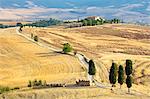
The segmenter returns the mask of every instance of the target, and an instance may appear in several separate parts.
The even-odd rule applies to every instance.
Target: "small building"
[[[90,16],[84,19],[91,20],[106,20],[104,18],[97,16]]]
[[[80,81],[76,81],[76,85],[81,86],[90,86],[90,81],[82,80],[78,80]]]
[[[82,27],[84,25],[80,22],[74,22],[66,24],[65,25],[66,28],[71,28]]]

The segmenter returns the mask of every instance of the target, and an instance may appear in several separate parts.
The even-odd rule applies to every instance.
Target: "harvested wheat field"
[[[1,82],[0,80],[0,85],[13,87],[14,86],[27,86],[29,80],[39,79],[44,80],[48,82],[54,82],[71,83],[73,82],[80,77],[85,77],[84,72],[81,66],[79,60],[74,57],[70,55],[63,55],[42,47],[16,34],[16,30],[14,29],[3,29],[5,30],[0,30],[0,75]]]
[[[150,71],[149,72],[150,64],[150,28],[145,26],[141,26],[126,24],[128,25],[122,24],[117,24],[119,25],[113,24],[105,24],[107,25],[97,26],[88,27],[74,28],[64,28],[60,27],[46,28],[26,28],[25,27],[24,32],[29,35],[32,33],[38,35],[41,39],[41,41],[43,41],[47,43],[56,47],[61,47],[63,43],[68,42],[74,47],[74,50],[84,53],[88,58],[93,59],[94,59],[97,65],[97,70],[99,70],[100,71],[96,74],[101,73],[103,73],[98,75],[99,79],[97,80],[100,80],[108,82],[108,71],[111,65],[113,59],[116,63],[124,65],[126,59],[132,59],[134,63],[134,69],[135,67],[134,74],[134,78],[140,82],[141,83],[148,83],[149,85],[150,79],[149,75]],[[144,70],[145,75],[144,76],[140,73]],[[143,81],[144,79],[143,78],[149,78],[144,80],[146,80],[147,81]],[[143,80],[142,81],[138,80],[142,78]],[[102,69],[99,67],[103,67]],[[104,76],[102,77],[99,76]]]
[[[57,88],[37,90],[29,90],[18,92],[5,94],[1,97],[5,96],[6,99],[28,99],[29,97],[32,99],[49,99],[50,96],[53,99],[88,99],[86,98],[95,99],[105,98],[110,99],[114,98],[117,99],[149,99],[150,97],[150,39],[150,28],[147,26],[141,26],[126,24],[106,24],[104,25],[87,27],[73,28],[56,27],[42,28],[31,28],[27,27],[23,28],[22,34],[30,38],[31,33],[39,37],[39,42],[44,45],[52,48],[62,50],[62,44],[67,42],[71,44],[74,50],[78,52],[83,54],[90,59],[93,59],[96,64],[96,74],[95,79],[105,85],[109,85],[108,75],[112,60],[118,64],[125,66],[125,60],[130,58],[133,62],[133,73],[134,83],[131,89],[131,94],[127,94],[127,89],[125,83],[120,90],[118,83],[116,88],[115,86],[113,93],[110,88],[102,87],[98,87],[94,86],[90,87],[73,88],[75,87],[67,88]],[[0,66],[0,74],[1,80],[0,85],[15,86],[24,86],[27,84],[28,80],[37,79],[47,80],[49,82],[53,82],[72,83],[76,81],[76,79],[86,79],[86,71],[83,66],[77,58],[72,55],[66,55],[58,53],[45,47],[39,45],[17,34],[15,28],[10,29],[6,29],[0,30]]]

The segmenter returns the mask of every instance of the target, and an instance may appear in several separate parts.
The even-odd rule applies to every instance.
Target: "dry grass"
[[[37,35],[43,40],[54,46],[61,47],[63,43],[67,42],[71,43],[75,50],[79,51],[83,53],[90,58],[95,60],[97,67],[97,72],[96,79],[103,82],[108,82],[108,75],[109,69],[113,60],[117,63],[125,66],[125,59],[129,59],[133,60],[134,65],[133,63],[134,72],[133,76],[134,76],[135,83],[142,84],[149,86],[150,82],[150,76],[149,78],[150,72],[149,73],[150,63],[150,31],[149,27],[143,26],[130,25],[126,25],[118,24],[119,25],[111,24],[112,25],[105,24],[107,25],[89,27],[73,28],[68,28],[66,29],[61,27],[45,28],[25,28],[24,31],[26,33],[33,33]]]
[[[15,34],[15,29],[6,30],[8,29],[4,30],[1,30],[0,35],[0,78],[1,80],[0,85],[11,86],[23,86],[27,85],[28,81],[36,79],[47,80],[47,82],[62,82],[64,83],[73,82],[80,77],[85,77],[84,73],[80,65],[80,62],[74,56],[64,55],[52,51],[41,47],[36,44],[29,41],[22,37]]]
[[[125,99],[126,98],[139,98],[148,99],[150,95],[149,85],[150,85],[150,49],[150,31],[149,27],[144,26],[126,25],[120,25],[122,24],[114,25],[106,25],[89,27],[74,28],[70,28],[66,29],[61,27],[45,28],[29,28],[27,27],[23,29],[23,34],[30,36],[32,33],[40,37],[40,42],[46,45],[61,48],[63,43],[68,42],[74,47],[74,49],[84,54],[88,57],[95,60],[97,71],[95,78],[101,82],[108,83],[108,75],[109,69],[113,60],[117,63],[125,66],[125,60],[129,59],[133,60],[133,69],[134,67],[133,75],[135,83],[132,88],[132,95],[127,94],[127,89],[124,83],[123,87],[121,92],[119,87],[115,88],[115,93],[111,93],[110,89],[96,88],[82,88],[76,89],[72,88],[68,89],[63,88],[57,89],[41,90],[19,93],[15,95],[10,93],[10,97],[20,97],[22,94],[24,98],[28,96],[28,95],[34,97],[35,93],[39,97],[51,97],[61,99],[72,98],[76,99],[77,98],[85,99],[90,98],[94,99],[97,98],[106,98],[111,99],[112,97],[120,99],[121,98]],[[1,60],[0,61],[1,68],[0,69],[2,75],[3,73],[3,80],[0,84],[5,84],[5,83],[13,85],[13,83],[24,84],[30,79],[34,78],[45,79],[51,82],[55,82],[58,81],[63,82],[67,81],[71,83],[72,82],[79,78],[85,78],[85,73],[83,71],[79,62],[77,59],[71,56],[57,54],[49,50],[40,47],[35,44],[28,41],[23,38],[13,34],[14,30],[12,29],[4,31],[1,30],[2,35],[0,34],[1,39],[0,40],[1,44],[0,45],[2,47],[0,55]],[[63,60],[63,63],[59,63],[58,60],[61,61]],[[12,79],[15,77],[17,79]]]

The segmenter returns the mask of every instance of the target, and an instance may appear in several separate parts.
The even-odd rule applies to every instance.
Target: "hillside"
[[[103,81],[108,82],[108,72],[111,65],[113,59],[116,63],[124,65],[126,59],[132,59],[134,63],[134,69],[135,67],[134,75],[136,80],[135,81],[139,83],[147,83],[148,86],[150,82],[150,76],[149,78],[150,73],[149,69],[150,67],[150,31],[149,27],[144,26],[128,25],[111,25],[105,24],[107,25],[89,27],[73,28],[54,27],[52,28],[25,28],[24,31],[26,34],[29,33],[28,36],[31,33],[38,35],[42,40],[42,41],[46,41],[49,44],[54,46],[61,47],[63,43],[68,42],[73,46],[75,50],[84,53],[88,58],[93,59],[97,64],[98,76],[96,77],[100,77],[98,79]],[[145,75],[143,76],[141,72],[144,71]],[[147,78],[149,79],[144,79],[147,81],[143,81],[143,78]],[[138,80],[142,78],[142,81]]]
[[[48,82],[54,82],[71,83],[73,82],[80,77],[84,77],[85,76],[82,68],[81,67],[80,63],[77,59],[72,56],[67,55],[63,55],[48,49],[42,47],[16,34],[16,30],[15,28],[13,29],[6,29],[0,30],[0,72],[1,78],[0,85],[13,87],[14,86],[27,86],[29,80],[39,79],[44,80]]]
[[[150,99],[150,76],[150,31],[149,27],[143,26],[130,25],[120,24],[117,25],[113,24],[109,25],[107,23],[106,25],[94,26],[90,27],[70,28],[59,27],[39,28],[31,28],[27,27],[23,28],[22,34],[28,36],[30,39],[31,33],[32,33],[40,38],[39,41],[42,44],[49,47],[61,50],[64,43],[69,42],[77,52],[82,53],[87,57],[94,60],[96,64],[97,73],[96,74],[95,79],[105,85],[109,85],[108,73],[113,59],[118,65],[121,64],[124,66],[126,58],[133,60],[133,70],[134,83],[131,89],[131,94],[127,94],[127,89],[125,83],[120,91],[118,83],[113,92],[109,89],[111,88],[94,86],[88,87],[82,87],[56,88],[37,90],[24,90],[12,93],[5,94],[0,96],[0,97],[4,97],[7,99],[28,99],[29,97],[32,99],[41,99],[41,97],[45,99],[49,97],[56,99],[79,99],[77,98],[85,99],[89,98],[94,99],[104,98],[111,99],[112,97],[116,99],[127,99],[125,98],[134,99]],[[86,79],[86,72],[83,68],[82,65],[78,59],[71,55],[66,55],[58,53],[45,47],[40,46],[37,44],[32,42],[17,34],[15,28],[10,29],[6,29],[0,30],[0,71],[1,79],[0,85],[16,86],[25,86],[29,80],[39,79],[46,80],[51,83],[51,82],[74,83],[78,79]]]

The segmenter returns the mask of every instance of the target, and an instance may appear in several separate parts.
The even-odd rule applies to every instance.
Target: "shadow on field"
[[[67,53],[65,53],[61,51],[52,51],[54,52],[41,53],[35,53],[37,56],[42,57],[54,56],[63,55],[67,55],[75,57],[74,56],[74,55]]]

